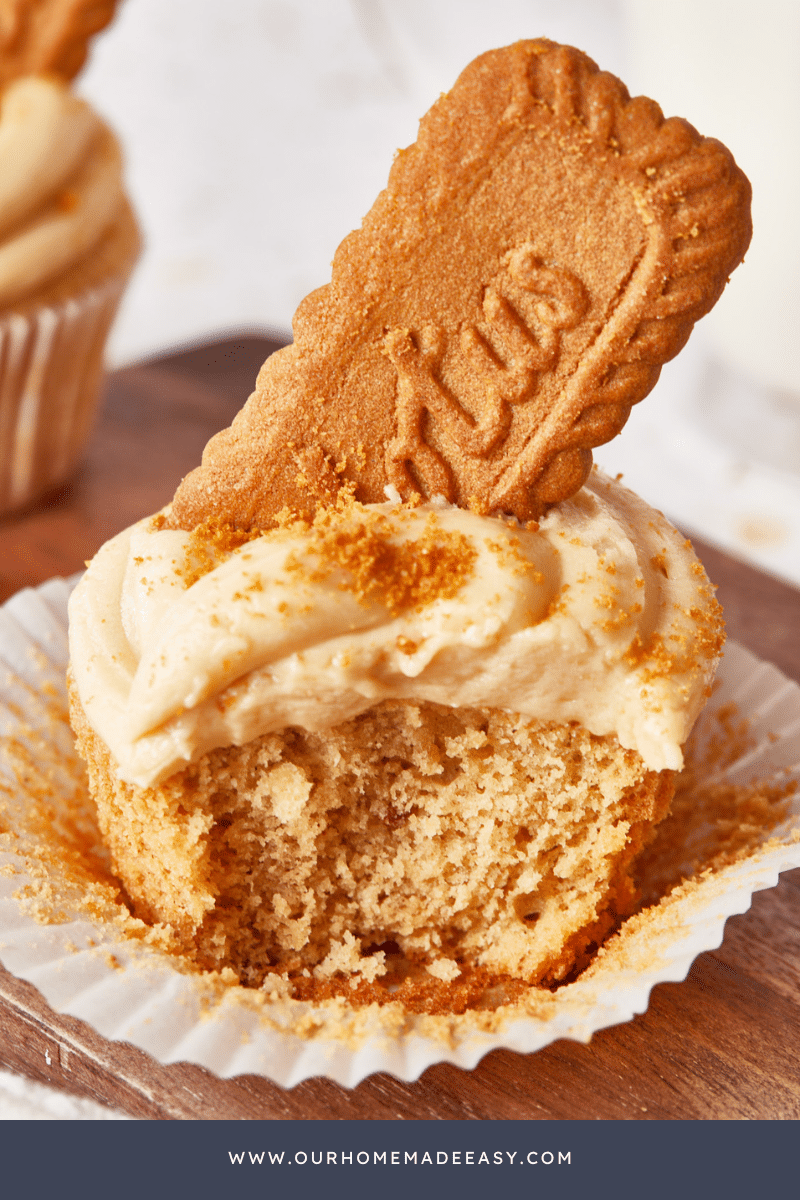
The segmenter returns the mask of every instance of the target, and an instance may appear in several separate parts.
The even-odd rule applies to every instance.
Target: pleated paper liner
[[[695,733],[694,765],[642,868],[642,889],[649,906],[627,921],[577,980],[552,992],[533,989],[511,1006],[444,1017],[407,1014],[396,1004],[357,1009],[337,1000],[315,1005],[248,991],[217,977],[202,976],[158,947],[158,938],[122,909],[98,840],[66,717],[67,600],[74,581],[53,580],[37,589],[20,592],[0,610],[0,713],[5,751],[0,769],[5,811],[0,817],[0,959],[9,971],[35,985],[55,1010],[81,1018],[108,1039],[130,1042],[164,1063],[189,1061],[225,1077],[254,1072],[289,1087],[313,1076],[324,1076],[350,1087],[377,1070],[411,1081],[434,1063],[445,1061],[470,1069],[493,1047],[532,1052],[561,1037],[587,1041],[596,1030],[628,1020],[646,1009],[651,989],[660,982],[683,980],[697,954],[720,946],[727,917],[748,910],[753,892],[776,885],[779,872],[800,865],[800,687],[735,643],[728,645],[716,689]]]
[[[94,423],[101,392],[104,352],[107,335],[127,282],[130,268],[73,297],[23,313],[11,313],[0,318],[0,513],[25,506],[67,478],[79,460]]]

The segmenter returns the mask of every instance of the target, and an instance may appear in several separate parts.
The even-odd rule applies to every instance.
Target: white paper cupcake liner
[[[0,870],[0,958],[9,971],[35,985],[55,1010],[83,1019],[106,1038],[133,1043],[163,1063],[187,1061],[226,1077],[247,1073],[262,1074],[289,1088],[312,1076],[324,1076],[351,1087],[373,1072],[386,1071],[409,1082],[434,1063],[446,1061],[470,1070],[493,1047],[530,1053],[561,1037],[586,1041],[599,1029],[625,1021],[646,1009],[651,989],[658,983],[683,980],[697,954],[720,946],[727,917],[748,910],[753,892],[776,885],[780,871],[800,866],[800,793],[787,797],[778,825],[756,838],[745,856],[672,893],[663,903],[628,921],[577,981],[541,997],[540,1012],[500,1009],[494,1029],[471,1028],[469,1015],[452,1020],[446,1040],[425,1017],[406,1019],[395,1032],[387,1025],[387,1010],[348,1010],[349,1027],[335,1026],[329,1007],[268,999],[259,1007],[240,988],[210,988],[199,976],[182,972],[172,958],[122,938],[113,924],[91,922],[67,905],[60,924],[40,924],[19,895],[29,881],[29,859],[16,851],[15,811],[22,831],[39,769],[53,792],[68,795],[76,781],[67,727],[52,720],[52,705],[64,705],[69,581],[53,580],[36,590],[21,592],[0,609],[0,728],[4,736],[29,747],[37,767],[25,778],[5,765],[0,769],[10,824],[1,842]],[[708,741],[719,727],[718,714],[733,703],[749,723],[749,740],[731,760],[711,769],[718,783],[800,778],[800,687],[735,643],[729,645],[719,674],[720,684],[700,721],[699,738]],[[51,873],[56,894],[60,886],[57,863],[35,867],[39,892]],[[297,1033],[299,1019],[305,1022],[304,1037]]]
[[[76,464],[94,422],[101,389],[105,342],[129,274],[129,268],[94,287],[62,302],[23,313],[13,313],[0,318],[0,514],[23,506],[64,480]]]

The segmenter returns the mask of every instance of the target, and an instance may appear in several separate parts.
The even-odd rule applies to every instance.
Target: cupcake
[[[234,426],[214,439],[167,509],[113,538],[92,561],[70,604],[71,714],[112,861],[138,916],[169,929],[179,952],[246,985],[310,1000],[340,994],[354,1003],[399,1003],[428,1013],[498,1005],[529,986],[552,987],[573,977],[637,903],[631,876],[637,856],[668,809],[685,741],[708,693],[722,646],[722,622],[712,589],[688,542],[636,496],[592,468],[592,448],[613,435],[720,293],[749,240],[749,187],[725,148],[626,90],[577,51],[539,40],[481,56],[421,123],[419,142],[397,157],[386,192],[336,254],[331,284],[304,300],[295,318],[295,344],[269,359]]]
[[[684,741],[705,697],[721,647],[721,626],[712,590],[691,549],[662,518],[620,485],[595,472],[579,494],[550,511],[535,531],[445,505],[362,505],[349,501],[247,540],[202,528],[189,534],[148,518],[108,543],[93,560],[70,606],[73,717],[105,840],[138,916],[172,926],[183,950],[208,969],[233,968],[241,982],[260,987],[268,973],[288,974],[303,990],[343,972],[364,984],[402,972],[413,979],[554,982],[564,978],[633,905],[630,867],[656,821],[667,812]]]
[[[2,65],[3,86],[0,95],[0,420],[0,512],[21,507],[65,479],[76,464],[92,424],[100,393],[105,340],[140,247],[138,228],[123,189],[121,152],[116,138],[85,102],[73,95],[66,80],[81,63],[88,31],[64,32],[61,40],[36,41],[38,11],[10,42],[9,54]],[[9,55],[27,38],[28,54]],[[21,9],[14,19],[22,21],[26,10]],[[113,6],[105,5],[107,21]]]

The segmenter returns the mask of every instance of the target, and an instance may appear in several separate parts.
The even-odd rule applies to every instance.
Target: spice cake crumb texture
[[[533,722],[500,711],[445,708],[441,705],[385,702],[321,735],[293,729],[209,754],[156,788],[143,789],[119,781],[108,752],[83,718],[73,694],[73,716],[114,867],[133,898],[138,916],[171,926],[185,952],[206,970],[232,966],[243,984],[259,987],[271,973],[288,975],[305,995],[336,979],[382,985],[387,999],[398,982],[449,985],[477,968],[487,985],[506,978],[550,985],[564,979],[631,909],[636,898],[628,873],[652,826],[666,813],[672,793],[672,772],[648,772],[638,754],[622,750],[614,737],[595,737],[576,725]]]

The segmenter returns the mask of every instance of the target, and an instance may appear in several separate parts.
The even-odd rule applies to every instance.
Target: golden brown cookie
[[[118,0],[0,0],[0,87],[22,75],[38,73],[53,73],[65,79],[72,79],[84,64],[89,40],[111,21]]]
[[[592,464],[591,448],[612,438],[688,337],[694,322],[712,307],[750,242],[750,186],[727,149],[678,117],[665,120],[657,103],[629,96],[623,84],[572,48],[537,39],[485,54],[473,62],[422,121],[417,143],[398,154],[387,185],[358,231],[351,233],[336,251],[331,283],[307,296],[294,315],[295,344],[270,357],[259,376],[254,394],[229,428],[208,443],[201,467],[188,476],[176,492],[172,520],[187,529],[212,515],[246,526],[268,525],[283,507],[308,511],[349,480],[363,502],[382,501],[390,484],[404,497],[441,495],[460,505],[530,519],[580,488]]]

